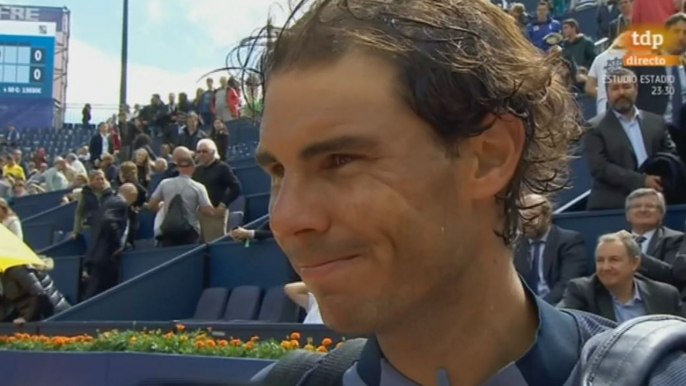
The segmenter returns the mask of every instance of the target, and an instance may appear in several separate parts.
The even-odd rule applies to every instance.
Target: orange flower
[[[255,342],[259,340],[260,339],[259,336],[256,335],[256,336],[251,337],[250,340],[251,342]]]
[[[220,347],[224,347],[228,346],[228,341],[224,340],[220,340],[219,339],[218,344]]]
[[[93,341],[93,337],[89,336],[90,335],[85,335],[84,338],[84,342],[91,342]]]
[[[299,340],[301,338],[300,333],[296,332],[292,332],[294,333],[291,333],[290,338],[292,340]]]
[[[204,343],[208,346],[206,347],[215,347],[216,345],[215,341],[213,340],[208,340]]]
[[[178,323],[180,324],[176,324],[176,326],[175,326],[177,331],[182,332],[186,329],[186,326],[182,324]]]
[[[240,346],[242,342],[238,339],[233,339],[230,341],[231,345],[236,347]]]
[[[202,341],[197,341],[195,344],[196,348],[203,348],[205,345],[206,344]]]
[[[174,336],[175,335],[171,332],[169,332],[165,334],[165,338],[168,339],[172,339]]]
[[[319,352],[325,353],[329,351],[328,350],[325,346],[322,345],[318,347],[316,351]]]
[[[290,341],[285,340],[280,343],[280,347],[284,348],[285,349],[290,349],[291,347],[291,341]]]
[[[250,341],[245,344],[245,348],[248,350],[252,350],[254,347],[254,343],[251,341]]]
[[[299,348],[300,346],[300,344],[298,340],[291,340],[290,343],[292,348]]]
[[[330,346],[332,344],[332,340],[329,338],[324,338],[322,341],[322,345],[325,346]]]

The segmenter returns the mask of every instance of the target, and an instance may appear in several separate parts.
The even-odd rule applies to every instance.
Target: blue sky
[[[129,37],[129,104],[146,102],[152,93],[186,92],[190,94],[204,82],[197,82],[204,73],[224,65],[226,55],[232,46],[264,24],[270,14],[278,20],[283,20],[285,0],[130,0]],[[75,107],[87,102],[99,105],[113,105],[117,103],[120,66],[119,61],[121,38],[122,0],[13,0],[2,2],[8,4],[67,7],[71,12],[71,30],[67,96],[68,104]]]

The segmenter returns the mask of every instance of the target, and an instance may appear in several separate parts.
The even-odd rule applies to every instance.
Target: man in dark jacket
[[[86,280],[85,298],[88,299],[117,285],[119,281],[119,276],[121,256],[126,246],[126,241],[130,227],[128,209],[138,198],[137,188],[132,184],[126,183],[119,188],[119,194],[105,201],[101,208],[99,223],[96,230],[94,242],[86,254],[85,261],[84,279]]]
[[[193,111],[187,115],[187,120],[186,127],[184,127],[182,133],[178,138],[177,146],[182,146],[192,150],[196,149],[198,142],[202,139],[207,137],[206,133],[199,129],[199,119],[197,115]]]
[[[197,149],[197,156],[199,163],[193,175],[193,179],[204,185],[207,190],[210,200],[215,209],[215,216],[206,216],[199,213],[199,218],[201,225],[201,237],[203,241],[207,243],[222,237],[226,234],[227,219],[229,214],[228,207],[241,193],[241,185],[238,179],[229,165],[219,159],[219,154],[215,143],[210,139],[203,139],[198,142]]]
[[[563,21],[562,34],[565,39],[561,45],[567,57],[571,57],[578,66],[589,69],[593,62],[596,56],[595,45],[593,41],[583,34],[579,33],[579,23],[574,19],[567,19]]]

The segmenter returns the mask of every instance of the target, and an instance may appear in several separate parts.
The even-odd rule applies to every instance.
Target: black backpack
[[[649,380],[652,370],[664,366],[663,360],[672,358],[686,347],[686,320],[679,317],[664,315],[650,315],[630,320],[612,330],[606,331],[593,337],[584,344],[579,363],[579,370],[564,386],[642,386],[652,384]],[[302,386],[342,386],[343,375],[360,357],[366,339],[354,339],[348,341],[342,346],[326,354],[301,350],[293,352],[277,362],[269,372],[261,385],[266,386],[298,386],[306,373],[311,372]]]
[[[165,216],[160,228],[162,237],[166,239],[171,238],[183,237],[196,230],[188,221],[186,210],[183,203],[182,194],[185,187],[182,191],[174,196],[170,202],[165,204],[167,207]]]

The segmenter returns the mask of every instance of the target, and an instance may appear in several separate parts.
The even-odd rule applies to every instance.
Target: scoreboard
[[[29,98],[52,98],[53,94],[54,60],[55,54],[55,24],[47,22],[23,22],[4,20],[0,22],[0,97]]]

